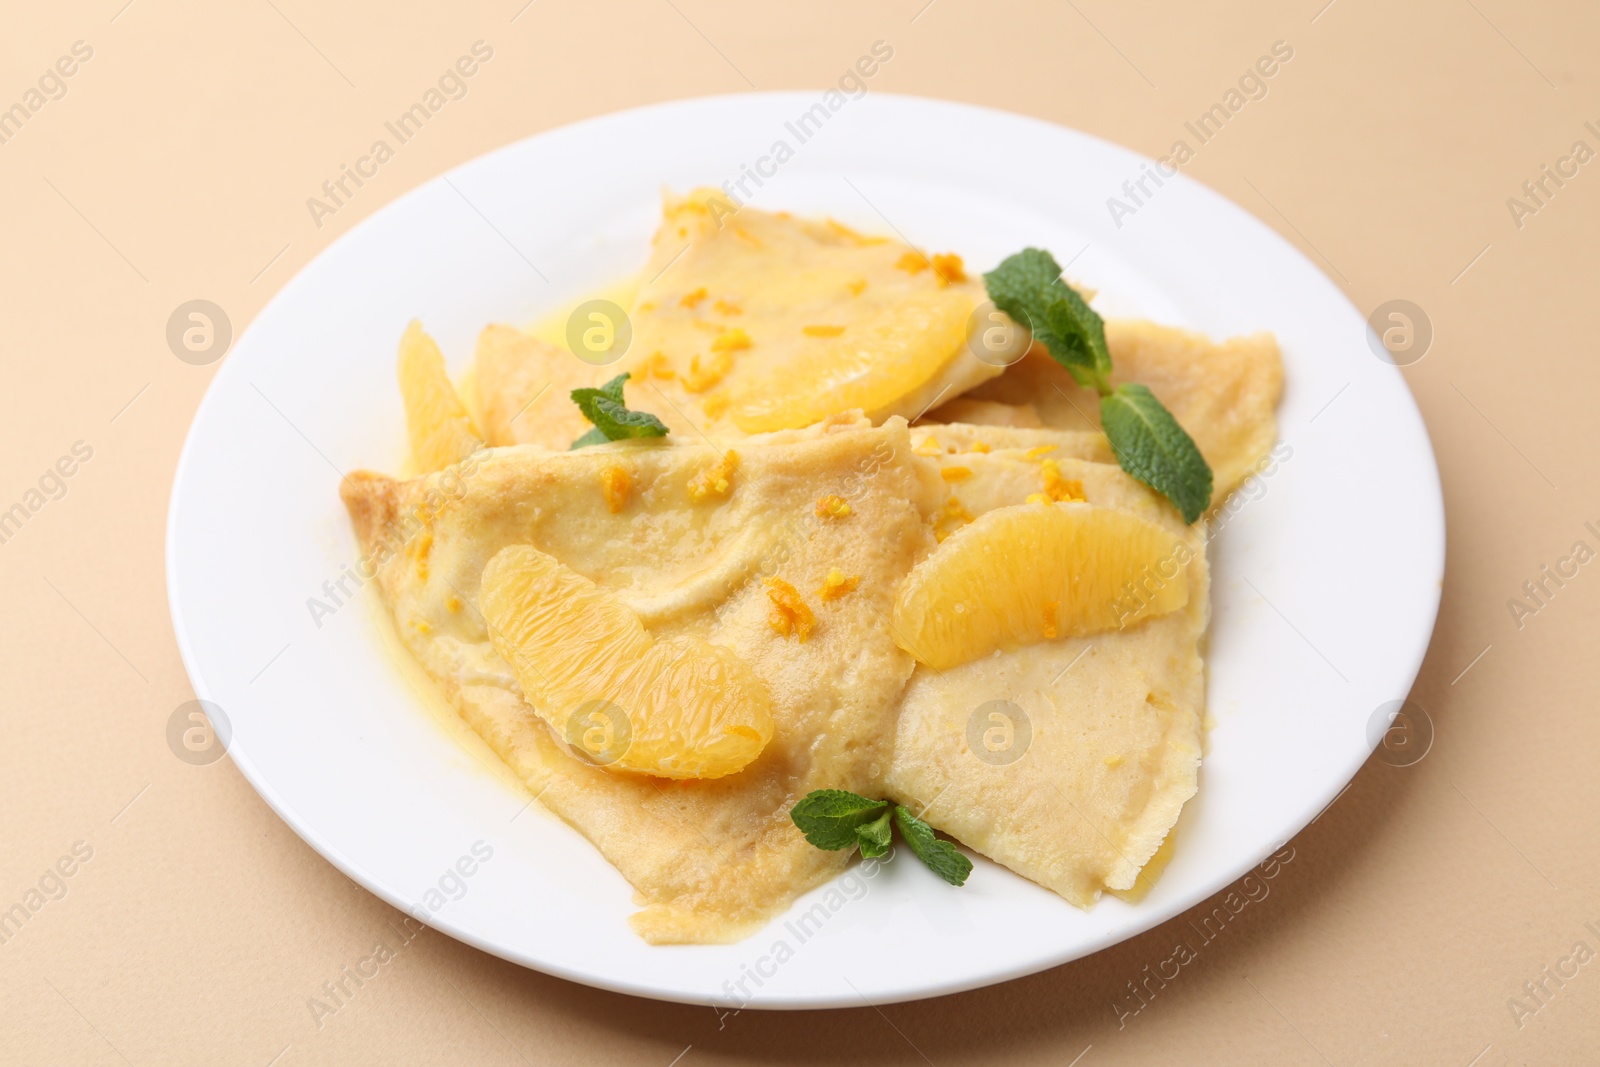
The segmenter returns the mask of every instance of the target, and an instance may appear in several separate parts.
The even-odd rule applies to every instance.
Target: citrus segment
[[[950,534],[935,551],[914,568],[902,586],[893,614],[896,641],[919,661],[943,671],[1000,649],[1123,628],[1183,606],[1188,598],[1186,565],[1193,552],[1179,535],[1128,512],[1081,503],[1015,505],[994,509]]]
[[[806,344],[794,358],[754,369],[742,377],[732,398],[731,413],[736,425],[748,434],[807,426],[841,410],[856,408],[871,412],[883,409],[932,380],[961,349],[973,301],[967,293],[951,290],[917,293],[838,334],[805,334]]]
[[[466,408],[449,379],[442,354],[433,340],[414,319],[408,326],[400,342],[398,373],[413,461],[418,473],[431,473],[455,463],[483,446]]]
[[[496,652],[511,666],[528,704],[559,736],[595,762],[617,769],[671,778],[717,778],[739,771],[757,757],[774,733],[770,696],[764,684],[735,652],[691,635],[655,642],[634,612],[614,595],[532,546],[511,546],[497,553],[484,570],[479,602]]]

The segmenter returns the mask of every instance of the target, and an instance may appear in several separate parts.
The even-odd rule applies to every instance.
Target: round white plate
[[[460,940],[535,969],[608,989],[685,1002],[766,1007],[850,1006],[945,994],[1037,971],[1104,948],[1181,912],[1237,879],[1321,812],[1371,753],[1374,711],[1407,695],[1428,643],[1440,596],[1444,538],[1441,492],[1427,434],[1399,370],[1374,356],[1365,319],[1315,266],[1261,222],[1191,179],[1168,179],[1118,227],[1106,205],[1149,161],[1093,137],[1024,117],[964,105],[876,94],[847,99],[800,143],[798,121],[823,95],[787,92],[699,99],[623,112],[545,133],[470,162],[391,203],[328,248],[277,295],[239,340],[201,404],[176,473],[168,536],[169,593],[178,641],[195,690],[229,717],[232,759],[269,804],[326,859],[380,897]],[[391,658],[375,622],[374,592],[318,620],[307,605],[359,557],[337,490],[342,471],[398,468],[406,439],[393,365],[405,323],[420,316],[459,374],[486,322],[528,322],[640,269],[664,189],[720,184],[759,172],[743,186],[755,206],[834,216],[868,231],[897,232],[920,247],[956,250],[977,270],[1029,244],[1051,249],[1109,314],[1136,314],[1222,336],[1268,328],[1280,338],[1288,376],[1279,425],[1290,455],[1254,481],[1216,540],[1209,670],[1210,731],[1200,790],[1177,826],[1173,860],[1140,904],[1107,898],[1087,912],[981,858],[966,888],[951,889],[912,861],[807,894],[791,915],[822,905],[828,921],[802,929],[784,919],[734,946],[649,947],[629,930],[630,887],[575,831],[507,788],[445,734]]]

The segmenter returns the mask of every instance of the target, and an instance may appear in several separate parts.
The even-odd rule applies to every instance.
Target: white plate
[[[1170,179],[1118,229],[1105,204],[1147,160],[1084,134],[995,110],[877,94],[847,102],[803,145],[789,126],[822,98],[800,93],[705,98],[624,112],[542,134],[470,162],[392,202],[328,248],[277,295],[239,340],[201,404],[176,473],[168,537],[169,592],[180,649],[197,693],[223,708],[233,727],[231,757],[269,804],[320,854],[377,895],[458,939],[527,966],[596,986],[669,1000],[737,1006],[749,992],[756,1007],[840,1007],[949,993],[1037,971],[1118,942],[1181,912],[1238,878],[1317,815],[1370,755],[1374,710],[1408,694],[1429,639],[1440,595],[1444,543],[1441,493],[1426,431],[1399,371],[1373,356],[1364,319],[1316,267],[1259,221],[1192,180]],[[794,915],[821,901],[830,919],[804,941],[784,919],[735,946],[648,947],[629,930],[630,888],[582,837],[536,806],[513,820],[525,802],[446,737],[390,658],[366,603],[314,622],[307,603],[359,555],[337,493],[340,470],[397,468],[405,441],[394,371],[396,343],[408,319],[420,316],[459,373],[488,321],[526,322],[636,271],[644,261],[663,189],[722,183],[758,167],[780,139],[796,149],[751,201],[759,206],[829,214],[870,231],[896,230],[921,247],[957,250],[978,270],[1027,245],[1046,247],[1100,293],[1099,307],[1223,335],[1269,328],[1279,336],[1288,369],[1280,432],[1293,454],[1262,479],[1214,542],[1214,612],[1209,660],[1210,733],[1199,796],[1184,810],[1171,863],[1139,905],[1108,898],[1086,913],[986,860],[959,891],[910,861],[799,900]],[[493,855],[467,878],[448,873],[478,842]]]

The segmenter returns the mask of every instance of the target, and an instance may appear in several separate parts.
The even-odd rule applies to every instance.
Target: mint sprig
[[[827,789],[812,791],[792,808],[790,817],[812,845],[830,851],[859,846],[863,858],[878,858],[888,853],[893,826],[897,826],[913,853],[941,878],[956,887],[964,884],[972,868],[971,861],[947,841],[936,837],[932,827],[903,806],[868,798],[846,790]]]
[[[571,391],[570,396],[594,427],[574,441],[571,448],[575,450],[590,445],[625,439],[666,436],[668,429],[654,414],[629,410],[624,401],[623,388],[630,375],[624,372],[598,388],[580,388]]]
[[[1111,387],[1112,361],[1105,341],[1103,320],[1061,277],[1062,270],[1048,251],[1030,248],[1009,257],[984,277],[989,297],[1000,310],[1027,327],[1079,384],[1100,394],[1102,427],[1121,466],[1133,477],[1166,496],[1178,508],[1186,523],[1194,523],[1209,504],[1213,483],[1212,471],[1191,437],[1146,387],[1132,383]]]

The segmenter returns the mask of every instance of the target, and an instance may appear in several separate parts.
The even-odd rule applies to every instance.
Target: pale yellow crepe
[[[606,368],[589,364],[563,349],[514,327],[496,324],[486,327],[479,336],[474,373],[477,409],[489,445],[535,444],[548,449],[564,451],[591,427],[570,397],[572,389],[600,386],[614,374]]]
[[[1186,528],[1170,504],[1114,466],[1068,457],[1071,451],[1094,451],[1097,434],[950,426],[930,428],[947,448],[918,450],[928,464],[957,472],[942,519],[956,523],[998,507],[1018,504],[1046,488],[1045,462],[1052,462],[1055,476],[1078,482],[1089,503],[1123,509],[1170,528],[1180,549],[1147,579],[1160,583],[1187,572],[1188,606],[1119,631],[1043,642],[981,658],[940,672],[919,664],[902,698],[888,783],[892,795],[944,833],[1081,906],[1090,907],[1104,889],[1131,889],[1197,787],[1205,693],[1201,646],[1209,611],[1204,540],[1197,530]],[[1036,441],[1033,454],[1022,448],[969,449],[985,439],[1019,434]]]
[[[925,421],[930,424],[943,423],[1003,426],[1021,428],[1042,428],[1044,424],[1038,412],[1031,403],[1005,403],[962,396],[942,404],[931,412]]]
[[[922,421],[912,431],[913,448],[918,455],[927,456],[1000,450],[1034,451],[1034,457],[1067,458],[1115,465],[1115,457],[1108,440],[1100,430],[1055,430],[1036,427],[994,424],[984,425],[956,422],[942,424]]]
[[[364,550],[377,561],[378,586],[408,647],[469,724],[549,808],[582,832],[635,887],[642,910],[630,920],[641,935],[656,943],[726,941],[747,935],[798,895],[842,871],[850,856],[809,846],[788,816],[791,806],[813,788],[835,787],[882,795],[898,698],[913,666],[885,625],[900,579],[932,542],[928,521],[941,498],[936,472],[914,459],[903,419],[875,429],[854,413],[809,429],[741,440],[726,493],[695,493],[690,482],[726,458],[694,436],[553,452],[530,446],[490,449],[438,474],[406,483],[364,472],[348,477],[342,491]],[[735,651],[770,690],[776,733],[756,761],[737,774],[710,780],[671,780],[609,770],[580,758],[524,702],[511,670],[496,654],[475,603],[483,568],[502,547],[529,543],[622,599],[657,639],[690,633]],[[781,636],[770,622],[774,607],[762,580],[770,575],[792,583],[816,617],[808,639]],[[850,594],[825,602],[817,592],[834,568],[860,580]],[[606,471],[626,467],[630,489],[617,511]],[[816,502],[831,494],[850,505],[844,517],[819,516]]]
[[[813,221],[734,206],[716,190],[700,189],[683,198],[669,196],[632,313],[632,342],[620,369],[634,374],[626,392],[629,406],[656,413],[676,433],[721,436],[805,426],[837,411],[859,407],[876,423],[894,414],[914,418],[939,399],[956,396],[1001,371],[973,356],[967,345],[968,320],[984,297],[981,280],[967,277],[956,258],[926,255],[895,240],[862,235],[831,221]]]
[[[1216,343],[1197,333],[1141,320],[1106,320],[1105,337],[1113,363],[1112,383],[1137,382],[1148,387],[1192,437],[1214,472],[1214,505],[1235,488],[1278,439],[1274,411],[1283,390],[1282,356],[1273,335],[1264,332]],[[923,422],[991,423],[1019,427],[1041,424],[1052,429],[1078,430],[1099,427],[1099,402],[1095,393],[1077,384],[1038,344],[1000,376],[969,391],[948,410],[934,409]],[[974,400],[1008,407],[974,407]]]

